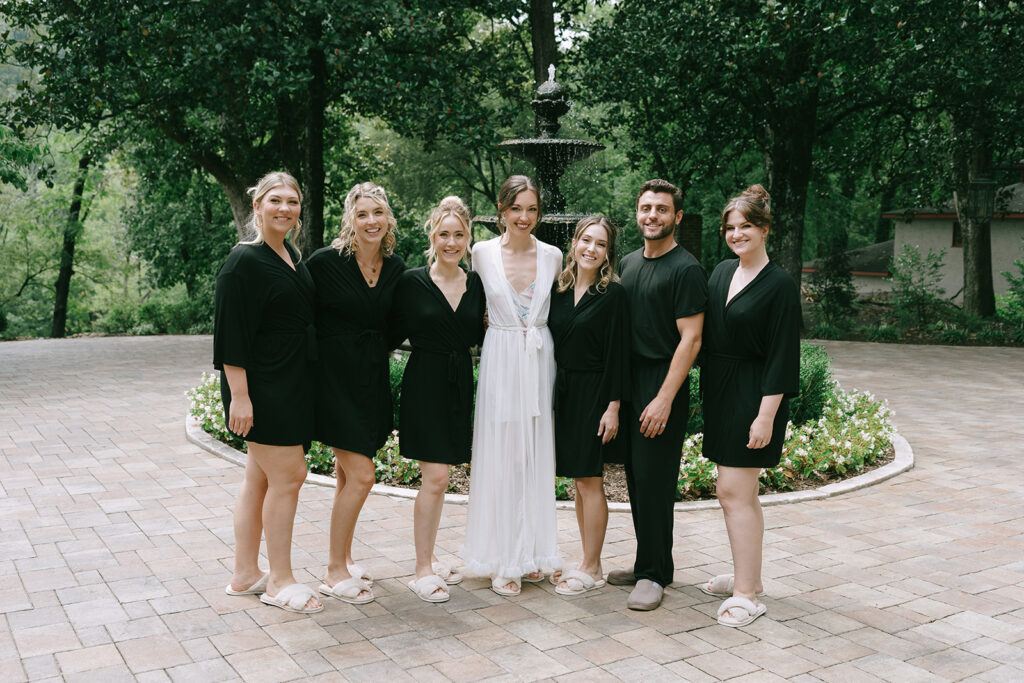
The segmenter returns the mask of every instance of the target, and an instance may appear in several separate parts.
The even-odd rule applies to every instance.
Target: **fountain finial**
[[[548,71],[548,81],[555,82],[555,65],[553,64],[549,64]]]

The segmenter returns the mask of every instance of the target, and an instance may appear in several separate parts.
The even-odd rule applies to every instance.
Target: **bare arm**
[[[245,368],[224,364],[223,368],[231,393],[230,413],[228,417],[228,427],[235,434],[245,437],[253,426],[253,407],[248,393],[247,376]]]
[[[599,429],[597,435],[602,438],[602,444],[606,444],[617,436],[619,420],[619,414],[620,400],[614,400],[609,403],[599,422]]]
[[[750,426],[748,443],[746,447],[750,449],[757,449],[765,447],[771,441],[775,416],[783,398],[783,394],[762,396],[758,414]]]
[[[676,322],[681,338],[673,355],[668,372],[657,394],[644,409],[640,416],[641,432],[645,437],[652,438],[663,433],[671,412],[672,402],[685,381],[701,346],[704,312],[695,315],[677,319]]]

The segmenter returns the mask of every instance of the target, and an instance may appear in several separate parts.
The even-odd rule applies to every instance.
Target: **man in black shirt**
[[[633,570],[613,570],[608,577],[609,584],[635,585],[627,604],[630,609],[653,610],[661,604],[664,587],[673,582],[673,512],[682,449],[689,413],[688,374],[700,348],[704,313],[707,300],[706,274],[696,258],[675,242],[674,232],[683,215],[681,190],[664,180],[650,180],[643,184],[638,195],[636,211],[637,225],[644,237],[644,247],[622,258],[619,268],[622,283],[629,297],[632,328],[632,399],[623,415],[622,428],[629,428],[631,454],[625,466],[637,547]]]

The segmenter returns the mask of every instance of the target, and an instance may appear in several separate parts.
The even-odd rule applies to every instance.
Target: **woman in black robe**
[[[798,288],[786,271],[769,261],[765,246],[771,223],[769,196],[762,186],[756,184],[728,202],[722,213],[721,231],[729,248],[739,257],[719,264],[709,280],[709,302],[704,324],[701,381],[704,421],[703,454],[718,465],[717,494],[723,510],[733,557],[734,575],[717,575],[701,588],[705,593],[728,598],[717,611],[720,625],[746,626],[766,611],[756,597],[763,592],[761,569],[764,521],[758,497],[760,469],[776,466],[780,459],[789,415],[788,400],[799,390],[799,333],[801,317]]]
[[[235,559],[233,576],[225,591],[230,595],[261,595],[262,602],[294,612],[311,613],[324,609],[310,587],[296,583],[291,566],[291,540],[298,495],[307,473],[304,452],[312,437],[311,362],[315,359],[314,284],[296,249],[285,239],[288,233],[300,229],[301,192],[295,179],[286,173],[269,173],[248,191],[253,198],[252,228],[257,237],[234,247],[218,274],[215,297],[214,366],[221,371],[221,391],[228,430],[246,440],[248,453],[244,478],[234,510]],[[258,567],[260,539],[265,531],[270,572],[264,574]]]
[[[603,490],[604,461],[624,462],[625,439],[617,439],[620,401],[624,399],[629,383],[629,340],[627,298],[616,274],[615,249],[616,229],[602,216],[588,216],[578,223],[567,258],[566,266],[554,286],[548,323],[553,335],[557,369],[554,399],[554,426],[556,446],[556,475],[575,478],[576,512],[582,543],[582,559],[576,568],[554,574],[551,579],[560,595],[576,595],[604,586],[601,555],[608,518],[608,509]]]
[[[393,429],[387,322],[390,316],[394,292],[405,266],[400,258],[393,255],[396,222],[383,189],[371,182],[354,185],[345,199],[341,231],[331,245],[315,252],[307,264],[317,287],[316,314],[319,351],[314,438],[330,446],[336,458],[336,484],[331,523],[328,567],[320,592],[350,603],[363,604],[373,600],[372,577],[352,559],[352,543],[358,515],[375,480],[374,457]]]
[[[425,602],[445,602],[450,596],[446,586],[460,583],[463,576],[433,554],[449,477],[449,466],[466,463],[471,460],[473,376],[470,348],[483,342],[485,297],[482,283],[477,272],[467,272],[459,266],[466,254],[471,235],[469,208],[456,196],[444,197],[426,224],[429,236],[428,265],[404,272],[395,295],[395,341],[408,338],[413,349],[403,375],[400,414],[400,441],[403,457],[419,461],[421,482],[414,509],[414,534],[416,550],[415,578],[408,585]]]

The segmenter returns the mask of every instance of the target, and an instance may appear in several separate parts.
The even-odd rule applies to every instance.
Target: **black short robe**
[[[315,439],[330,446],[371,457],[384,445],[393,425],[387,322],[390,316],[394,292],[405,267],[400,257],[384,257],[379,278],[374,287],[369,286],[360,271],[354,255],[342,254],[329,245],[315,252],[308,261],[308,267],[316,286],[316,314],[319,355],[316,386]]]
[[[791,276],[778,266],[771,262],[726,304],[729,288],[739,261],[733,258],[716,266],[709,283],[709,304],[704,323],[701,374],[704,426],[703,455],[720,466],[773,468],[780,460],[789,413],[788,399],[797,395],[799,388],[799,336],[801,317],[799,292]],[[759,411],[762,397],[777,394],[785,395],[774,418],[771,442],[762,449],[748,449],[749,429]]]
[[[575,304],[573,289],[560,292],[553,288],[548,324],[553,336],[557,369],[554,400],[556,455],[556,475],[568,477],[593,477],[602,475],[604,462],[624,462],[628,438],[621,434],[603,446],[597,434],[601,418],[611,401],[628,399],[629,381],[629,318],[626,293],[620,284],[612,282],[603,294],[591,287]],[[619,424],[627,417],[624,408],[620,407]]]
[[[395,315],[394,333],[399,340],[409,339],[412,350],[403,375],[399,421],[401,452],[404,457],[415,460],[454,465],[471,461],[473,386],[471,347],[482,343],[484,331],[483,319],[485,304],[483,285],[477,272],[467,272],[466,289],[455,311],[431,278],[427,266],[405,271],[396,290],[394,305]]]
[[[313,429],[312,364],[316,354],[314,320],[314,283],[295,249],[286,241],[286,246],[296,267],[292,269],[267,245],[239,245],[233,248],[218,274],[215,295],[214,368],[221,370],[221,390],[226,422],[230,415],[231,393],[222,367],[227,365],[245,368],[249,395],[253,408],[253,426],[244,439],[261,444],[278,446],[309,445]]]

